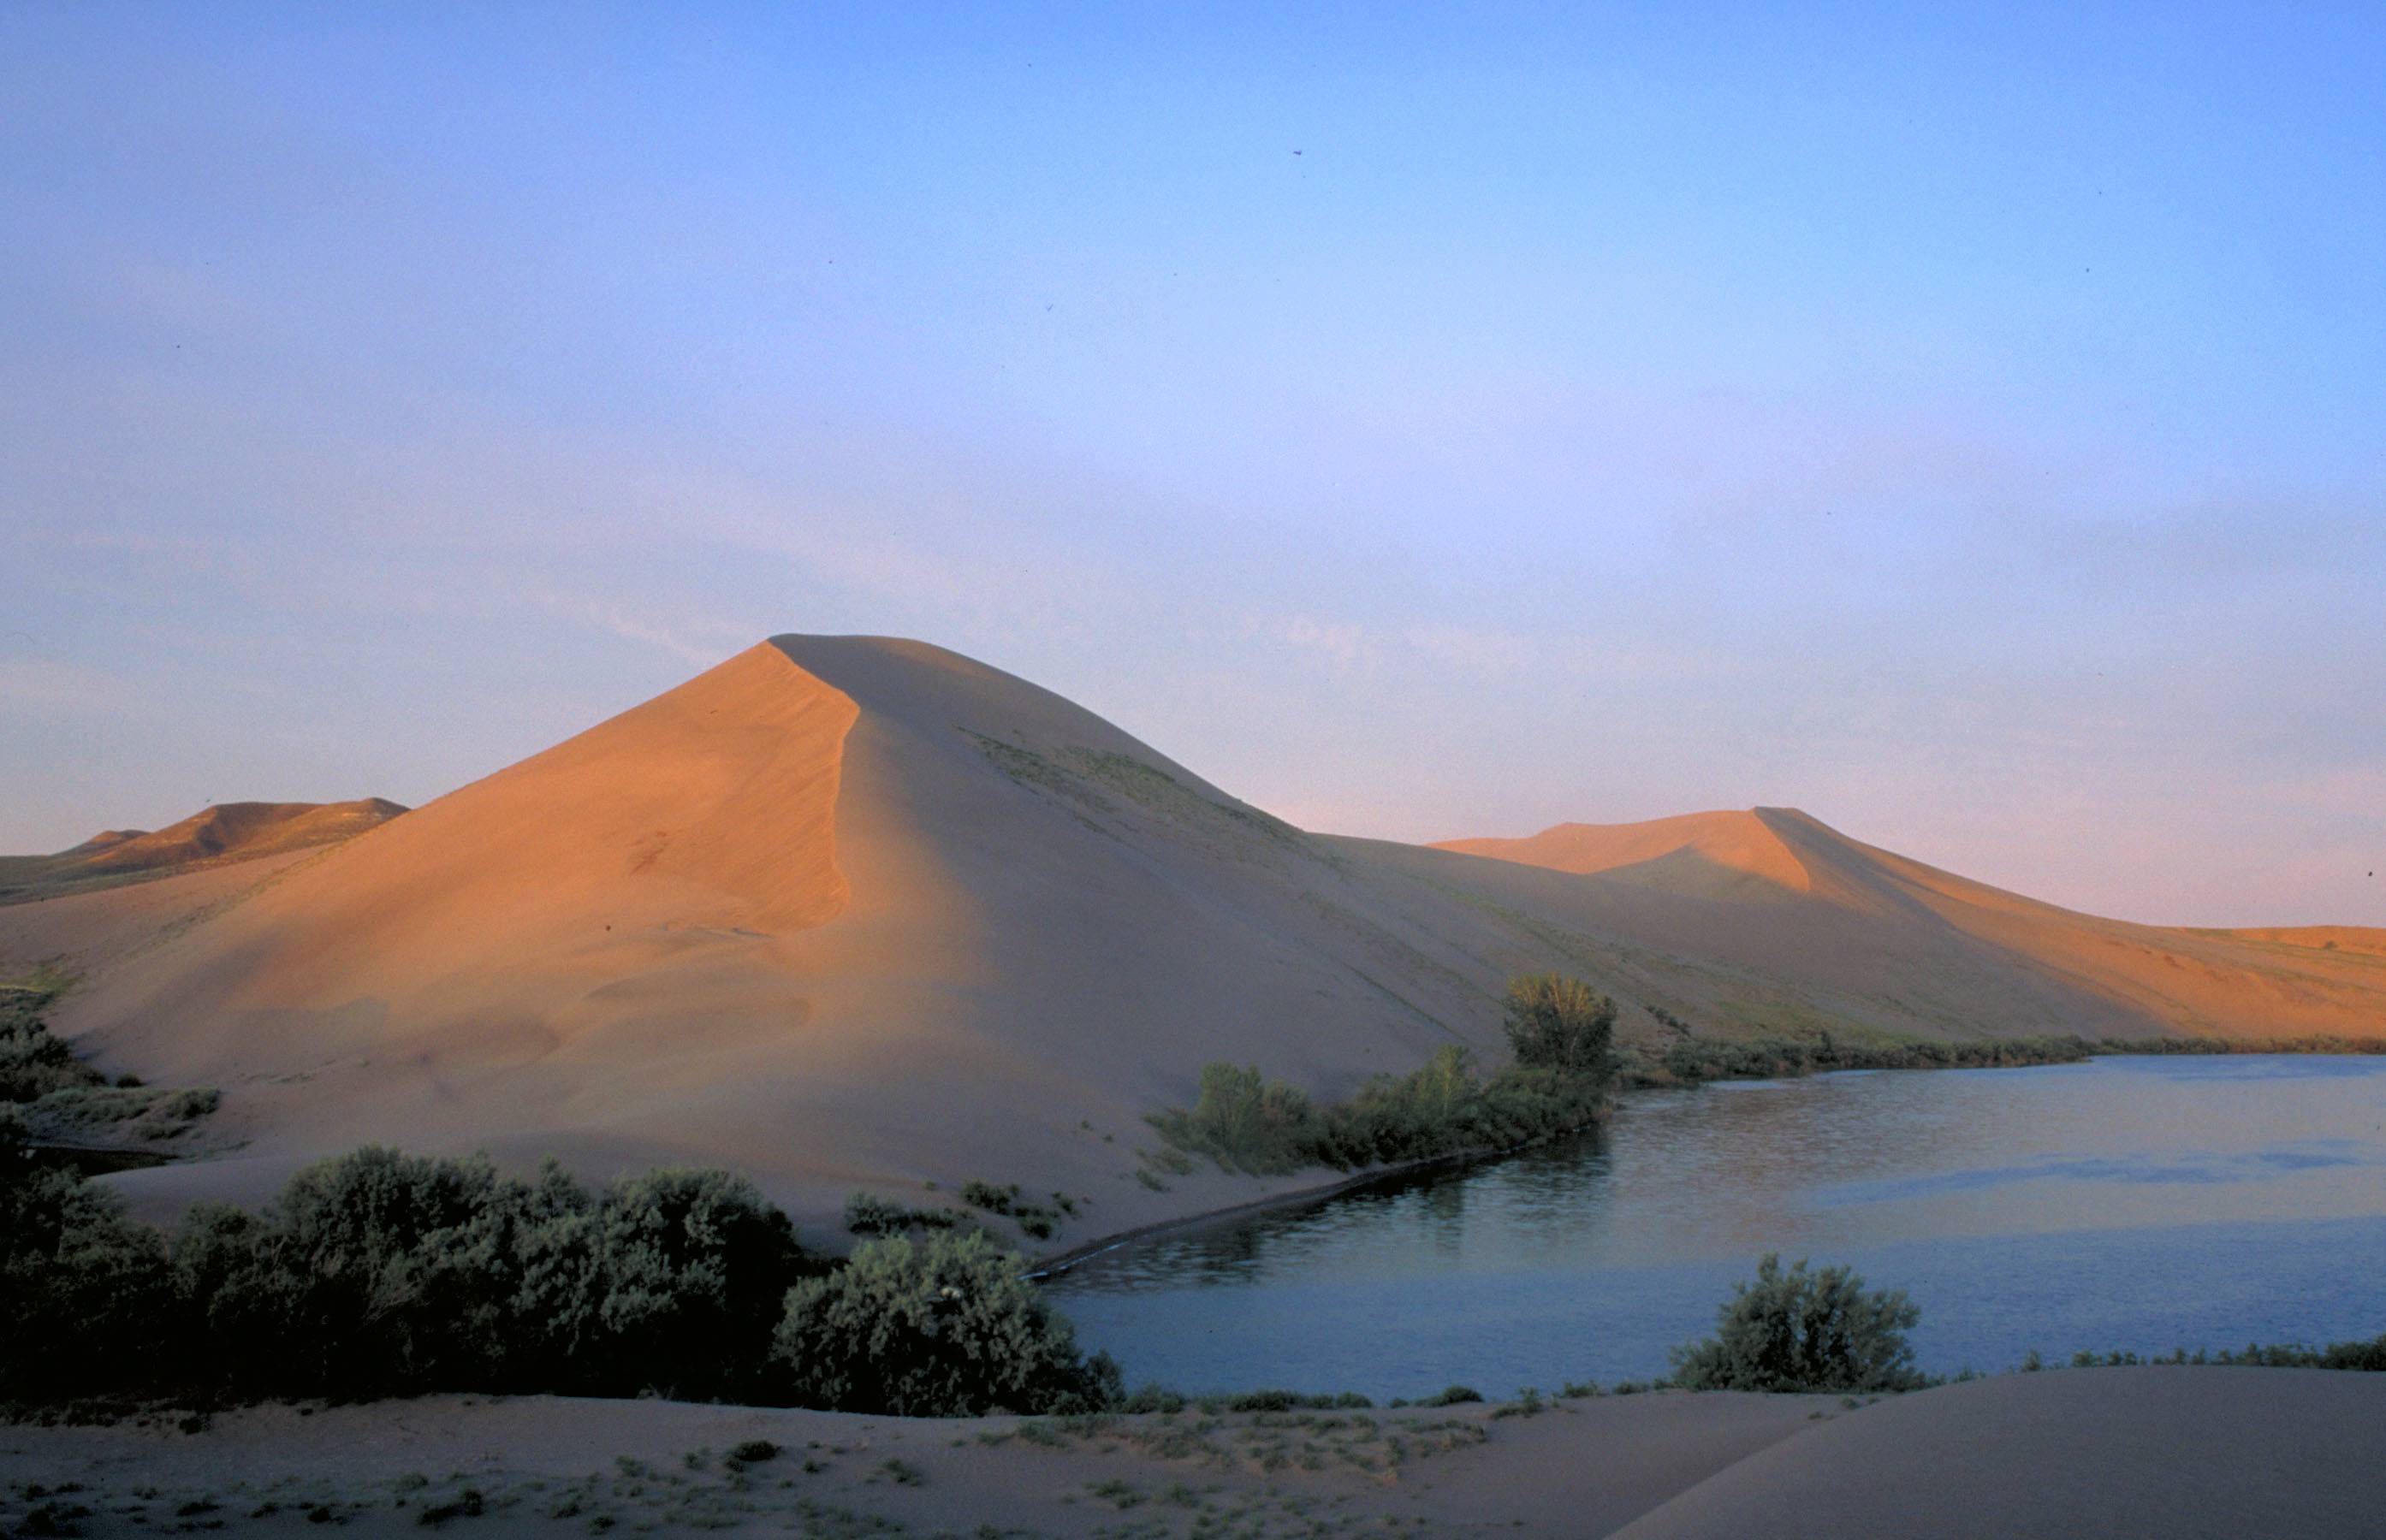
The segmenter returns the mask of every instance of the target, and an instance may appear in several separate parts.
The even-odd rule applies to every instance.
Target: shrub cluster
[[[898,1234],[911,1228],[950,1229],[961,1217],[949,1208],[913,1208],[859,1190],[848,1196],[842,1213],[846,1228],[850,1233],[877,1235]]]
[[[105,1084],[104,1076],[74,1057],[68,1043],[49,1033],[44,1015],[60,990],[55,983],[38,983],[0,985],[0,1103],[27,1104],[55,1092]]]
[[[2386,1040],[2319,1036],[2229,1039],[2208,1037],[2090,1038],[2066,1034],[2045,1034],[2000,1039],[1843,1041],[1826,1030],[1805,1037],[1765,1035],[1742,1039],[1680,1038],[1660,1051],[1628,1050],[1620,1071],[1626,1084],[1660,1085],[1723,1079],[1787,1078],[1840,1070],[1999,1068],[2078,1062],[2099,1055],[2386,1054]],[[1658,1020],[1687,1033],[1684,1023],[1660,1010]]]
[[[2149,1365],[2304,1368],[2348,1371],[2386,1372],[2386,1333],[2376,1338],[2337,1343],[2319,1347],[2297,1344],[2250,1344],[2242,1350],[2198,1351],[2191,1355],[2182,1347],[2167,1357],[2143,1356],[2126,1350],[2104,1353],[2083,1350],[2073,1355],[2071,1367],[2085,1368]],[[2044,1367],[2034,1352],[2024,1365],[2025,1371]]]
[[[2239,1038],[2191,1037],[2103,1038],[2095,1043],[2092,1052],[2107,1055],[2232,1055],[2254,1054],[2304,1055],[2386,1055],[2386,1038],[2353,1038],[2318,1034],[2297,1037]]]
[[[1576,982],[1541,974],[1514,981],[1505,1004],[1507,1031],[1516,1060],[1487,1079],[1477,1074],[1464,1047],[1448,1045],[1410,1075],[1374,1077],[1350,1101],[1322,1107],[1296,1086],[1264,1078],[1258,1068],[1213,1062],[1203,1069],[1194,1107],[1158,1114],[1149,1120],[1171,1145],[1253,1174],[1278,1174],[1318,1165],[1339,1170],[1512,1148],[1583,1128],[1604,1114],[1618,1067],[1612,1047],[1615,1006]]]
[[[1617,1008],[1614,999],[1597,995],[1583,982],[1553,974],[1532,974],[1513,980],[1504,1001],[1504,1030],[1517,1065],[1550,1069],[1568,1075],[1605,1081],[1614,1073],[1613,1045]]]
[[[1076,1349],[1072,1328],[1023,1276],[1019,1258],[998,1250],[982,1232],[915,1243],[899,1237],[866,1244],[841,1270],[794,1287],[772,1340],[772,1366],[811,1404],[890,1415],[945,1415],[994,1409],[1061,1413],[1101,1410],[1124,1398],[1119,1369],[1105,1354],[1086,1360]]]
[[[1653,1058],[1638,1057],[1625,1068],[1626,1080],[1638,1084],[1692,1083],[1719,1079],[1787,1078],[1840,1070],[1999,1068],[2081,1061],[2104,1049],[2075,1036],[2053,1035],[1957,1041],[1845,1042],[1825,1030],[1812,1038],[1688,1039],[1674,1042]]]
[[[155,1141],[177,1137],[217,1108],[220,1094],[212,1088],[181,1089],[148,1087],[128,1075],[111,1085],[96,1069],[74,1057],[69,1043],[49,1032],[45,1014],[65,986],[56,976],[37,975],[31,982],[0,984],[0,1105],[19,1108],[27,1135],[82,1146],[102,1135],[113,1141],[133,1136]]]
[[[1842,1266],[1811,1271],[1803,1259],[1785,1271],[1777,1254],[1764,1255],[1754,1281],[1736,1285],[1733,1298],[1720,1308],[1715,1335],[1673,1350],[1674,1384],[1691,1390],[1807,1391],[1869,1393],[1914,1389],[1928,1383],[1916,1370],[1906,1333],[1919,1321],[1919,1309],[1900,1291],[1865,1291],[1861,1279]]]
[[[1213,1063],[1204,1069],[1195,1107],[1156,1115],[1150,1121],[1166,1140],[1182,1149],[1209,1156],[1223,1167],[1261,1175],[1321,1166],[1338,1170],[1513,1148],[1585,1127],[1604,1114],[1608,1085],[1548,1069],[1510,1066],[1487,1080],[1476,1075],[1465,1049],[1450,1045],[1408,1077],[1377,1076],[1347,1103],[1321,1107],[1287,1083],[1266,1081],[1257,1068]]]
[[[1013,1219],[1024,1233],[1036,1239],[1047,1239],[1055,1233],[1062,1214],[1075,1214],[1075,1201],[1060,1193],[1053,1194],[1053,1206],[1047,1206],[1025,1200],[1019,1183],[998,1184],[973,1178],[964,1183],[959,1193],[964,1203],[986,1212]]]
[[[0,1108],[0,1400],[46,1401],[93,1395],[367,1396],[437,1390],[670,1396],[917,1412],[1082,1409],[1115,1396],[1116,1369],[1077,1356],[1069,1329],[1020,1278],[1024,1265],[977,1235],[868,1244],[842,1269],[804,1253],[786,1217],[743,1180],[714,1171],[657,1171],[591,1191],[550,1161],[534,1182],[503,1179],[485,1159],[432,1160],[371,1147],[308,1168],[261,1213],[219,1205],[195,1206],[171,1238],[125,1218],[111,1193],[27,1158],[20,1119]]]

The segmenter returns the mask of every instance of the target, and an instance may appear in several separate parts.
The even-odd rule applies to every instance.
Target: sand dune
[[[1453,1042],[1496,1053],[1499,988],[1516,970],[1554,968],[1589,977],[1624,1001],[1626,1034],[1662,1043],[1676,1030],[1968,1035],[2044,1032],[2386,1034],[2386,961],[2360,946],[2136,926],[2069,913],[1857,844],[1802,813],[1763,808],[1432,848],[1310,835],[1266,816],[1069,701],[986,666],[916,642],[783,636],[534,757],[325,849],[0,910],[0,959],[63,955],[88,973],[57,1022],[107,1068],[225,1089],[218,1159],[120,1179],[161,1211],[197,1193],[257,1197],[305,1159],[369,1139],[526,1161],[556,1152],[595,1173],[673,1160],[739,1168],[815,1225],[858,1186],[916,1201],[973,1176],[1090,1197],[1061,1245],[1287,1187],[1210,1173],[1145,1181],[1146,1113],[1187,1100],[1204,1062],[1253,1061],[1330,1096]]]
[[[0,903],[55,896],[69,892],[163,876],[206,865],[247,860],[341,842],[407,811],[402,806],[379,797],[331,804],[237,802],[216,805],[159,831],[107,830],[68,850],[48,856],[0,858]]]

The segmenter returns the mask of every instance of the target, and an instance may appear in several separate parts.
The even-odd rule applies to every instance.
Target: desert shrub
[[[2069,1364],[2075,1368],[2122,1367],[2142,1365],[2262,1367],[2319,1369],[2347,1371],[2386,1372],[2386,1334],[2377,1338],[2337,1343],[2319,1347],[2298,1344],[2249,1345],[2242,1350],[2195,1351],[2191,1356],[2183,1347],[2167,1356],[2144,1356],[2127,1350],[2102,1353],[2084,1349],[2074,1354]],[[2039,1355],[2032,1351],[2022,1366],[2024,1372],[2044,1368]]]
[[[864,1244],[843,1269],[788,1290],[771,1354],[782,1388],[801,1404],[845,1410],[918,1416],[973,1415],[998,1409],[1036,1414],[1099,1410],[1123,1398],[1119,1371],[1105,1354],[1087,1359],[1078,1351],[1072,1328],[1024,1278],[1022,1258],[997,1249],[984,1233],[936,1235],[919,1243],[898,1237]]]
[[[210,1205],[193,1209],[174,1246],[175,1278],[188,1308],[207,1323],[211,1370],[267,1389],[356,1395],[498,1382],[510,1334],[515,1271],[498,1179],[486,1160],[439,1160],[371,1146],[300,1171],[262,1216]]]
[[[954,1226],[959,1217],[951,1209],[915,1209],[866,1193],[855,1192],[847,1200],[842,1213],[846,1229],[855,1234],[893,1234],[914,1227],[941,1229]]]
[[[964,1203],[987,1212],[1013,1219],[1025,1234],[1036,1239],[1049,1238],[1056,1231],[1059,1212],[1054,1208],[1025,1201],[1018,1183],[998,1185],[973,1178],[962,1185],[960,1196]],[[941,1221],[945,1226],[953,1222],[949,1214]]]
[[[171,1248],[177,1296],[193,1333],[187,1371],[199,1381],[249,1393],[366,1395],[435,1389],[552,1390],[616,1395],[659,1389],[701,1396],[738,1394],[758,1387],[762,1354],[786,1287],[810,1271],[785,1216],[741,1180],[716,1171],[657,1171],[593,1195],[550,1161],[534,1183],[500,1179],[485,1159],[435,1160],[370,1147],[304,1170],[262,1213],[203,1204],[187,1215]]]
[[[75,1058],[69,1044],[48,1032],[45,1013],[59,993],[57,987],[42,984],[0,984],[0,1103],[28,1103],[53,1093],[105,1084],[105,1076]]]
[[[1862,1280],[1843,1266],[1811,1271],[1803,1259],[1785,1272],[1776,1253],[1762,1258],[1754,1281],[1736,1285],[1733,1298],[1720,1308],[1715,1335],[1673,1350],[1674,1382],[1684,1388],[1766,1391],[1882,1392],[1913,1388],[1922,1383],[1905,1333],[1918,1321],[1919,1309],[1900,1291],[1865,1291]]]
[[[1260,1174],[1276,1174],[1312,1166],[1344,1169],[1512,1148],[1585,1127],[1601,1115],[1608,1102],[1605,1082],[1547,1067],[1512,1065],[1485,1082],[1476,1075],[1465,1048],[1450,1044],[1409,1076],[1375,1076],[1348,1102],[1319,1108],[1294,1087],[1263,1081],[1257,1070],[1213,1063],[1202,1074],[1202,1095],[1190,1111],[1170,1111],[1149,1120],[1171,1144],[1209,1156],[1223,1167]]]
[[[1504,1030],[1517,1064],[1557,1070],[1563,1073],[1604,1083],[1614,1073],[1614,1033],[1618,1008],[1613,999],[1597,994],[1581,981],[1552,974],[1530,974],[1512,980],[1503,1002]]]
[[[757,1384],[762,1370],[756,1348],[769,1339],[789,1287],[818,1270],[808,1263],[787,1218],[745,1180],[716,1171],[668,1170],[627,1179],[609,1187],[600,1209],[598,1262],[605,1286],[596,1309],[602,1361],[636,1388],[680,1389],[693,1396],[725,1396]]]
[[[1624,1055],[1621,1074],[1628,1084],[1662,1084],[1726,1079],[1788,1078],[1841,1070],[1996,1068],[2079,1061],[2103,1049],[2073,1035],[2046,1035],[2000,1039],[1847,1041],[1824,1029],[1804,1037],[1764,1035],[1738,1039],[1684,1039],[1674,1041],[1660,1055],[1636,1051]]]
[[[1197,1099],[1190,1112],[1167,1112],[1151,1120],[1163,1136],[1181,1148],[1208,1155],[1224,1166],[1260,1174],[1275,1174],[1319,1164],[1338,1164],[1326,1122],[1306,1094],[1282,1081],[1265,1081],[1258,1068],[1214,1062],[1202,1069]]]
[[[167,1339],[170,1300],[165,1254],[155,1232],[125,1218],[115,1194],[91,1184],[71,1171],[36,1165],[26,1148],[24,1123],[13,1108],[0,1107],[0,1399],[43,1399],[119,1389],[153,1373]]]

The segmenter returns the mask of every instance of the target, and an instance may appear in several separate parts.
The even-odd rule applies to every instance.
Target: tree
[[[1715,1335],[1673,1350],[1676,1383],[1686,1388],[1791,1392],[1889,1392],[1915,1388],[1926,1382],[1915,1369],[1906,1333],[1918,1322],[1919,1310],[1902,1291],[1865,1291],[1861,1278],[1843,1266],[1810,1271],[1804,1259],[1784,1271],[1777,1254],[1768,1253],[1760,1260],[1756,1279],[1735,1286],[1734,1297],[1720,1308]]]
[[[1614,1075],[1615,1067],[1613,1045],[1617,1008],[1614,999],[1597,994],[1582,981],[1551,974],[1530,974],[1512,979],[1504,1001],[1504,1029],[1518,1065],[1555,1070],[1567,1075],[1603,1083]]]

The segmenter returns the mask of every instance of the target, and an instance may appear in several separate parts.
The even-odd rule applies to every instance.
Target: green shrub
[[[1926,1382],[1915,1370],[1906,1333],[1918,1321],[1919,1310],[1901,1291],[1865,1291],[1862,1280],[1843,1266],[1810,1271],[1804,1260],[1783,1271],[1777,1253],[1763,1257],[1754,1281],[1736,1285],[1733,1298],[1719,1308],[1717,1331],[1712,1338],[1674,1349],[1675,1383],[1685,1388],[1766,1391],[1882,1392],[1914,1388]]]
[[[785,1215],[745,1180],[718,1171],[666,1170],[627,1179],[610,1186],[599,1209],[599,1265],[606,1285],[596,1310],[600,1359],[630,1384],[700,1396],[732,1395],[760,1387],[761,1370],[755,1348],[769,1339],[789,1288],[812,1271]]]
[[[1192,1110],[1164,1112],[1149,1120],[1170,1144],[1211,1157],[1224,1168],[1259,1174],[1278,1174],[1313,1166],[1345,1169],[1512,1148],[1582,1128],[1603,1114],[1609,1096],[1604,1081],[1545,1067],[1511,1065],[1486,1082],[1476,1076],[1465,1049],[1451,1044],[1410,1076],[1376,1076],[1349,1102],[1320,1109],[1294,1087],[1263,1081],[1257,1070],[1213,1063],[1203,1071],[1200,1096]]]
[[[50,1033],[44,1016],[60,991],[55,984],[0,984],[0,1103],[29,1103],[56,1092],[106,1084],[106,1076],[75,1058],[69,1044]]]
[[[1517,1064],[1548,1069],[1603,1083],[1614,1074],[1614,1033],[1618,1009],[1614,999],[1596,994],[1583,982],[1552,974],[1531,974],[1512,980],[1503,1004],[1504,1030]]]
[[[998,1185],[973,1178],[962,1185],[960,1196],[964,1203],[990,1213],[1013,1219],[1024,1233],[1037,1239],[1048,1238],[1055,1233],[1059,1214],[1056,1209],[1024,1201],[1018,1183]]]
[[[866,1193],[855,1192],[847,1198],[843,1215],[846,1230],[856,1234],[896,1234],[910,1228],[950,1228],[960,1217],[948,1209],[915,1209]]]
[[[170,1341],[171,1296],[163,1247],[154,1231],[127,1220],[114,1193],[90,1184],[72,1171],[36,1165],[26,1148],[24,1123],[14,1108],[0,1107],[0,1399],[46,1399],[116,1390],[153,1374]]]
[[[801,1404],[842,1410],[915,1416],[975,1415],[998,1409],[1037,1414],[1100,1410],[1123,1396],[1118,1369],[1105,1355],[1084,1358],[1070,1326],[1023,1276],[1024,1262],[976,1233],[933,1236],[920,1243],[898,1237],[864,1244],[843,1269],[788,1290],[771,1354],[782,1387]]]

